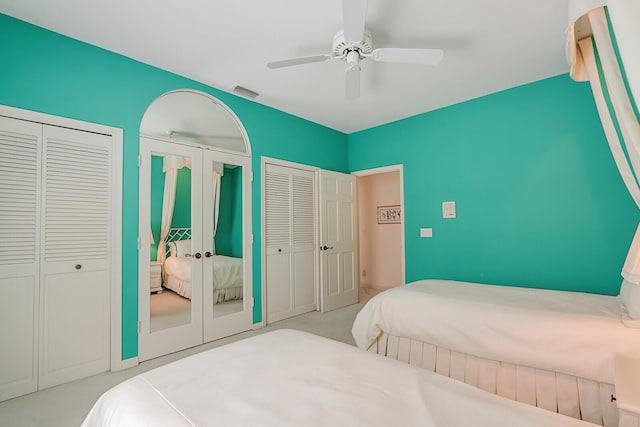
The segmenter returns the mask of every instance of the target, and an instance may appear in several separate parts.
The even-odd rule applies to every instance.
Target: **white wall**
[[[400,205],[400,175],[399,171],[384,173],[357,177],[359,218],[359,242],[360,286],[386,289],[397,286],[402,284],[401,236],[403,224],[377,224],[377,206],[384,206]]]

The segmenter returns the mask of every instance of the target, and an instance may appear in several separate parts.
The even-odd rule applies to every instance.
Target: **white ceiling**
[[[568,72],[564,51],[567,23],[567,0],[518,1],[514,0],[370,0],[366,26],[372,32],[374,47],[441,48],[445,50],[444,61],[437,66],[378,63],[365,60],[362,64],[361,97],[353,102],[344,99],[344,63],[336,60],[273,70],[266,68],[265,63],[291,57],[331,53],[333,35],[342,28],[342,0],[303,1],[299,0],[164,0],[0,0],[0,12],[201,82],[228,92],[236,83],[261,94],[255,101],[346,133],[350,133],[523,84]]]

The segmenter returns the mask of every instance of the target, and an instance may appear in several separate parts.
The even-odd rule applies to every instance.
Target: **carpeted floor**
[[[354,345],[355,344],[351,335],[351,327],[357,313],[362,306],[363,302],[324,314],[316,311],[274,323],[258,330],[250,331],[162,357],[144,362],[133,368],[113,373],[108,372],[72,382],[0,403],[0,425],[15,427],[78,427],[99,396],[105,391],[124,380],[143,372],[190,355],[248,337],[273,330],[286,328],[302,330]],[[362,299],[368,299],[372,293],[366,293]]]

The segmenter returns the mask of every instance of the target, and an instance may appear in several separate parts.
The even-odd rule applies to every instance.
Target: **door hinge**
[[[251,170],[250,175],[250,181],[253,182],[254,178],[254,174]]]
[[[142,333],[141,332],[141,321],[138,321],[138,334]]]
[[[142,157],[140,154],[138,157],[138,167],[140,168],[142,164]]]
[[[253,308],[255,304],[255,300],[253,296],[251,299],[251,307]]]
[[[139,236],[137,240],[137,246],[139,252],[141,249],[141,240]]]
[[[254,244],[254,236],[255,235],[251,234],[250,239],[250,243],[253,244]]]

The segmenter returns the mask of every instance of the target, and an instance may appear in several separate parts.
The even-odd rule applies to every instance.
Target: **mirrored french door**
[[[139,361],[146,360],[250,329],[252,325],[250,185],[250,159],[242,156],[141,137],[140,193],[139,310]]]

